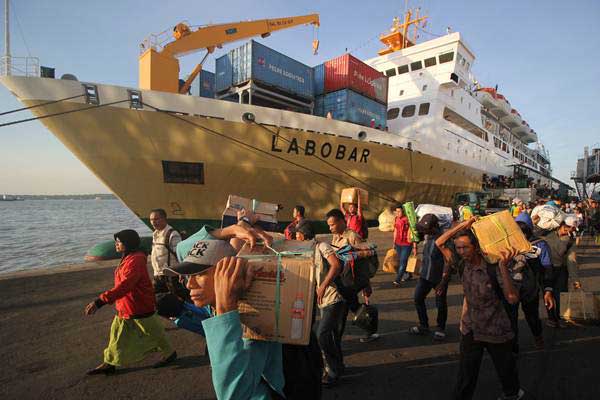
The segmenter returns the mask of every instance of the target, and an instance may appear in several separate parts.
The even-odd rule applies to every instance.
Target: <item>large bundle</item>
[[[238,211],[245,210],[252,213],[257,220],[256,224],[266,231],[277,231],[277,213],[279,209],[279,205],[272,203],[263,202],[255,199],[250,199],[235,195],[229,195],[228,198],[226,208],[222,217],[222,227],[234,225],[238,222],[237,215]]]
[[[414,206],[412,202],[407,202],[403,204],[404,215],[406,215],[409,223],[409,231],[412,242],[418,242],[420,241],[416,227],[418,220],[417,214],[414,209]]]
[[[537,212],[537,216],[540,218],[537,224],[538,227],[545,230],[552,230],[558,228],[565,218],[565,213],[558,208],[551,205],[545,205]]]
[[[419,219],[428,214],[435,214],[439,221],[440,228],[445,229],[449,228],[452,224],[453,220],[453,212],[451,208],[437,205],[427,204],[421,204],[415,209],[416,214]]]
[[[389,208],[385,208],[382,213],[378,216],[378,220],[379,224],[378,229],[383,232],[391,232],[394,230],[395,218],[394,214],[391,212]]]
[[[515,250],[519,253],[525,253],[531,251],[531,244],[524,235],[518,225],[512,217],[509,211],[504,211],[481,218],[472,225],[473,232],[477,238],[481,249],[485,256],[488,262],[494,263],[499,261],[501,252]]]

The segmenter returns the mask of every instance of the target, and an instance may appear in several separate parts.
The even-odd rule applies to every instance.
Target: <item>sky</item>
[[[320,48],[318,56],[312,55],[313,27],[299,27],[274,33],[262,43],[309,65],[315,65],[348,51],[362,59],[372,58],[381,47],[377,37],[389,29],[393,17],[405,13],[405,0],[290,1],[286,0],[193,1],[129,0],[82,1],[78,0],[11,0],[11,48],[13,57],[29,55],[39,57],[41,64],[56,68],[57,78],[66,73],[75,74],[80,80],[137,87],[139,44],[148,34],[169,30],[181,20],[196,25],[319,13],[321,22],[318,34]],[[444,34],[448,26],[461,33],[476,57],[473,70],[479,82],[486,86],[498,86],[500,91],[529,123],[549,151],[555,176],[567,183],[584,146],[600,146],[600,113],[596,104],[600,87],[600,0],[516,0],[490,1],[408,0],[409,7],[420,7],[429,18],[426,30],[433,34]],[[0,128],[0,194],[58,194],[109,193],[108,189],[38,121]],[[0,112],[18,108],[22,106],[4,87],[0,86]],[[198,53],[180,59],[182,71],[191,71],[202,55]],[[220,49],[205,63],[206,69],[214,71],[214,59],[232,48],[235,44]],[[32,116],[27,112],[0,117],[0,123]],[[420,40],[434,38],[422,32]],[[4,33],[4,17],[0,26]]]

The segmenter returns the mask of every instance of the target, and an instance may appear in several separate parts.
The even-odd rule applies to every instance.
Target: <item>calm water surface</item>
[[[100,242],[113,239],[114,233],[123,229],[135,229],[142,237],[151,235],[150,229],[145,225],[119,200],[27,200],[7,202],[0,201],[0,214],[2,218],[0,225],[0,273],[41,268],[48,269],[62,265],[83,263],[85,254],[91,247]]]

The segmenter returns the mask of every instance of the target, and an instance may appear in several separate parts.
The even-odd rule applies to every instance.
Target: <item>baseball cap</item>
[[[182,262],[173,266],[169,266],[164,269],[165,273],[172,275],[197,275],[217,264],[222,258],[235,255],[236,251],[227,241],[219,240],[201,240],[194,243],[190,251]]]
[[[434,214],[425,214],[419,221],[416,226],[416,227],[418,231],[426,233],[431,231],[432,230],[438,229],[439,225],[439,221],[438,217]]]

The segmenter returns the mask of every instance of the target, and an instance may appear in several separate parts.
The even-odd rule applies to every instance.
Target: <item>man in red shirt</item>
[[[360,195],[357,195],[357,204],[349,203],[347,205],[347,211],[344,203],[340,202],[340,209],[343,211],[347,229],[349,229],[357,233],[364,239],[367,233],[363,229],[363,216],[361,204]]]
[[[404,214],[403,209],[401,204],[398,204],[395,209],[395,213],[394,236],[393,234],[394,241],[394,245],[398,258],[398,269],[396,277],[392,284],[400,286],[402,281],[403,282],[410,279],[411,274],[405,272],[407,264],[411,251],[416,255],[416,243],[411,243],[409,240],[409,224],[408,219]]]

